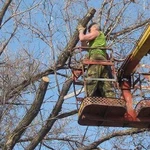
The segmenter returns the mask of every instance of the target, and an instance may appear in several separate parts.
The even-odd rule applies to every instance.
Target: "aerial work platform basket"
[[[116,98],[96,97],[98,95],[93,95],[93,97],[88,97],[87,95],[83,98],[82,98],[78,113],[78,122],[80,125],[91,126],[96,126],[119,127],[123,127],[146,128],[150,128],[150,96],[145,94],[150,88],[150,66],[146,64],[142,65],[139,64],[142,58],[148,54],[150,54],[150,26],[149,24],[136,44],[134,49],[131,52],[125,59],[121,61],[123,63],[118,67],[114,62],[118,59],[114,59],[113,55],[113,51],[110,47],[111,53],[111,59],[98,61],[96,60],[92,61],[89,59],[82,59],[82,61],[77,61],[83,64],[81,68],[79,64],[76,68],[70,67],[72,70],[74,79],[74,84],[79,85],[84,85],[86,92],[86,80],[93,80],[113,82],[116,94]],[[93,64],[98,65],[106,65],[111,67],[112,73],[112,78],[107,79],[105,78],[88,78],[85,74],[86,66]],[[147,67],[148,71],[141,72],[137,71],[139,67]],[[82,74],[82,81],[77,80]],[[80,49],[89,49],[84,47],[80,47]],[[132,105],[135,100],[136,102],[135,106]],[[78,94],[75,94],[76,99],[77,98]],[[139,97],[136,96],[138,92]],[[107,48],[104,49],[107,50]]]
[[[78,114],[78,122],[80,125],[91,126],[98,126],[117,127],[125,127],[144,128],[150,128],[150,100],[143,100],[138,103],[135,108],[136,114],[137,112],[137,117],[136,121],[125,117],[126,109],[126,105],[124,100],[122,99],[103,98],[101,97],[86,97],[83,101],[80,107]]]

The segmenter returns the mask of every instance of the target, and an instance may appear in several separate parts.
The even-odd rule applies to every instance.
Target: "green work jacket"
[[[94,54],[95,56],[95,54],[104,56],[105,58],[106,56],[106,50],[101,50],[100,48],[95,48],[97,47],[104,47],[102,48],[106,47],[106,38],[103,32],[100,31],[100,33],[98,37],[97,37],[93,40],[89,41],[89,46],[90,48],[94,48],[96,49],[90,49],[89,52],[89,57]]]

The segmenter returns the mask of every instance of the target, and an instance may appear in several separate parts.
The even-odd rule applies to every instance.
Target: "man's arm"
[[[79,38],[81,42],[88,41],[90,41],[94,39],[100,34],[99,31],[94,31],[90,33],[84,34],[83,32],[85,31],[81,30],[79,32]]]

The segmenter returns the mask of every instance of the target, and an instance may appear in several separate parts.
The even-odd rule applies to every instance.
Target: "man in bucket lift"
[[[89,25],[87,34],[84,34],[85,28],[81,25],[78,26],[79,35],[79,39],[81,42],[82,46],[87,46],[87,42],[88,44],[88,46],[93,49],[91,49],[89,49],[88,54],[88,58],[91,60],[107,60],[107,55],[106,50],[103,50],[95,47],[106,47],[106,39],[104,34],[99,27],[100,26],[96,23],[93,23]],[[115,93],[113,92],[112,83],[109,81],[104,81],[92,80],[88,80],[86,86],[86,92],[87,96],[91,97],[92,96],[97,96],[104,97],[115,98]],[[106,66],[94,64],[95,65],[90,64],[88,67],[87,73],[88,77],[93,78],[109,78],[110,69]],[[94,49],[92,48],[96,48]]]

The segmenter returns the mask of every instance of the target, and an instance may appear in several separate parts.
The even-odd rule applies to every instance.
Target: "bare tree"
[[[25,149],[32,150],[36,148],[42,149],[43,146],[47,149],[78,149],[82,150],[99,149],[103,148],[103,144],[108,141],[111,141],[110,147],[116,147],[115,138],[120,137],[117,143],[121,143],[125,144],[123,139],[133,135],[138,138],[128,139],[136,149],[140,140],[137,134],[141,134],[146,140],[149,133],[147,129],[122,129],[95,127],[82,127],[77,124],[77,111],[75,98],[71,98],[66,100],[64,98],[67,93],[73,91],[71,72],[67,61],[72,54],[72,49],[78,44],[78,36],[77,25],[82,24],[85,28],[91,20],[98,22],[105,33],[107,37],[108,43],[114,50],[121,53],[123,57],[130,52],[139,36],[144,28],[150,21],[148,14],[150,4],[148,0],[143,0],[144,4],[140,1],[133,2],[125,0],[120,1],[110,0],[97,1],[85,0],[68,0],[64,1],[54,0],[33,0],[32,2],[11,0],[4,0],[0,2],[1,9],[0,14],[0,29],[1,33],[0,48],[0,119],[1,123],[0,128],[0,148],[6,150],[13,149]],[[150,145],[144,145],[144,140],[140,144],[147,148]],[[117,148],[123,148],[121,144]]]

